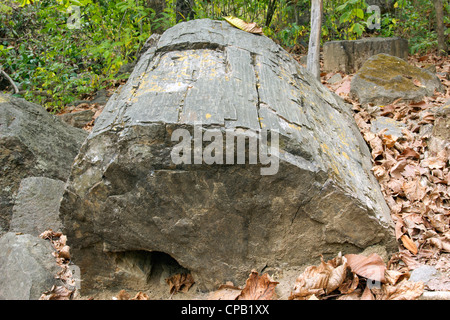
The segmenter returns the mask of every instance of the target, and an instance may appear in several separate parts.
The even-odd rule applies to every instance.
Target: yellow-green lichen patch
[[[4,95],[0,94],[0,103],[5,103],[9,102],[9,100],[6,95]]]
[[[384,54],[379,54],[366,62],[360,70],[359,75],[361,79],[372,82],[389,90],[404,91],[417,90],[418,86],[414,83],[415,81],[424,82],[434,80],[431,74],[423,70],[409,64],[407,62],[400,58]]]

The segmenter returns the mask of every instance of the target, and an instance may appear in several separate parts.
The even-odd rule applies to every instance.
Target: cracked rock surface
[[[145,280],[132,282],[141,272],[126,272],[117,266],[117,255],[129,252],[162,252],[169,255],[190,272],[201,288],[213,289],[229,280],[239,284],[245,281],[251,269],[280,268],[316,262],[321,254],[356,253],[371,245],[380,244],[391,250],[395,245],[389,211],[377,182],[370,171],[371,163],[369,151],[354,122],[350,109],[343,101],[320,84],[285,51],[268,38],[241,31],[224,22],[204,19],[181,23],[166,31],[140,59],[126,85],[111,97],[75,160],[61,205],[60,213],[72,250],[73,261],[82,269],[83,288],[88,291],[110,286],[145,286]],[[200,122],[203,132],[214,129],[225,136],[226,130],[245,134],[267,130],[279,132],[279,169],[275,175],[261,175],[261,164],[173,164],[170,153],[177,142],[170,139],[175,129],[184,128],[194,135],[194,125]],[[132,260],[131,265],[143,265]]]
[[[23,179],[31,177],[42,177],[56,180],[64,184],[69,175],[73,160],[77,154],[82,143],[87,135],[85,131],[67,125],[38,105],[16,97],[0,94],[0,235],[10,231],[10,225],[14,209],[15,197],[19,190],[20,185]],[[41,208],[48,206],[47,200],[54,197],[52,201],[59,201],[54,192],[55,187],[47,191],[47,197],[35,197],[36,204]],[[35,213],[27,215],[25,210],[24,221],[28,219],[30,227],[34,222],[33,217]]]

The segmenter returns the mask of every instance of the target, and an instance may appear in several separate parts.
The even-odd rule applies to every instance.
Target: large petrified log
[[[146,258],[145,252],[164,252],[191,272],[201,287],[212,288],[228,280],[241,284],[252,268],[260,270],[266,267],[286,268],[316,261],[320,254],[329,254],[358,252],[370,245],[381,244],[392,250],[394,244],[390,215],[378,185],[370,171],[371,163],[369,151],[354,122],[350,110],[341,99],[322,86],[280,47],[266,37],[243,32],[224,22],[205,20],[195,20],[179,24],[165,32],[157,43],[143,55],[126,85],[110,99],[75,161],[61,205],[60,214],[73,251],[72,256],[82,271],[83,288],[87,290],[117,284],[122,288],[130,270],[140,268],[141,274],[149,276],[151,259]],[[194,137],[202,133],[204,151],[208,150],[210,134],[218,139],[217,132],[226,139],[226,133],[254,137],[263,145],[264,140],[261,131],[270,130],[271,156],[276,156],[274,138],[279,131],[278,165],[273,172],[264,175],[262,169],[271,169],[261,161],[252,162],[251,143],[247,144],[244,164],[233,164],[234,156],[223,163],[206,161],[196,164],[195,155],[199,148],[193,140],[194,163],[175,163],[172,158],[174,147],[179,145],[181,135],[174,135],[177,129],[185,129]],[[230,150],[225,143],[214,152]]]

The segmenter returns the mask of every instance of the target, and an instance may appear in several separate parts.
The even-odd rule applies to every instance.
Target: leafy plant
[[[165,20],[167,12],[157,13],[147,5],[147,0],[117,0],[105,1],[83,0],[6,0],[0,7],[0,36],[5,38],[0,44],[0,64],[19,86],[21,95],[27,99],[42,104],[50,111],[57,111],[72,101],[91,93],[113,80],[120,67],[134,59],[146,40],[156,28],[168,27],[170,22]],[[74,18],[76,23],[71,25]]]
[[[341,25],[345,25],[346,37],[348,39],[353,39],[362,35],[365,30],[366,18],[365,14],[365,10],[367,7],[365,0],[347,0],[342,5],[338,6],[336,10],[341,13],[339,21]]]

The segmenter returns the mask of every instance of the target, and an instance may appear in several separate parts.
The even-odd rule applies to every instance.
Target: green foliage
[[[166,0],[164,12],[157,12],[148,5],[149,0],[2,0],[0,4],[0,68],[4,69],[19,86],[21,95],[30,100],[42,104],[50,111],[56,111],[71,102],[95,91],[113,81],[119,69],[137,56],[147,38],[156,30],[160,32],[176,24],[176,0]],[[411,53],[425,52],[436,48],[435,14],[432,0],[398,0],[392,9],[381,15],[381,28],[377,30],[369,29],[369,22],[372,17],[365,0],[324,0],[324,9],[322,29],[322,41],[345,39],[356,39],[366,36],[402,36],[409,40]],[[263,27],[264,33],[288,49],[306,52],[310,29],[310,0],[193,0],[194,18],[222,19],[225,15],[232,15],[249,22],[255,22]],[[444,0],[444,24],[450,24],[450,4]],[[448,28],[445,35],[450,33]]]
[[[400,36],[409,40],[410,53],[425,53],[437,47],[437,35],[435,29],[435,14],[433,2],[428,0],[417,0],[413,1],[405,0],[399,0],[394,5],[395,10],[391,13],[385,14],[382,20],[381,35],[386,37],[393,36]],[[448,2],[444,1],[444,10],[448,12],[449,8]],[[448,14],[446,18],[448,22]]]
[[[154,29],[168,27],[164,14],[158,16],[153,9],[145,6],[146,0],[111,0],[107,1],[93,0],[7,0],[0,7],[0,26],[0,38],[5,38],[0,44],[0,66],[20,85],[21,95],[30,100],[42,104],[51,111],[56,111],[71,102],[97,90],[113,79],[120,68],[134,58]],[[71,25],[71,19],[76,22]]]
[[[281,42],[282,45],[286,47],[293,47],[297,44],[299,43],[299,38],[301,38],[305,36],[308,31],[307,27],[302,25],[298,25],[294,22],[288,27],[282,30],[278,33],[277,37]]]
[[[346,39],[351,40],[356,39],[361,37],[366,29],[366,26],[369,15],[366,11],[367,5],[365,0],[324,0],[324,33],[327,40]]]

